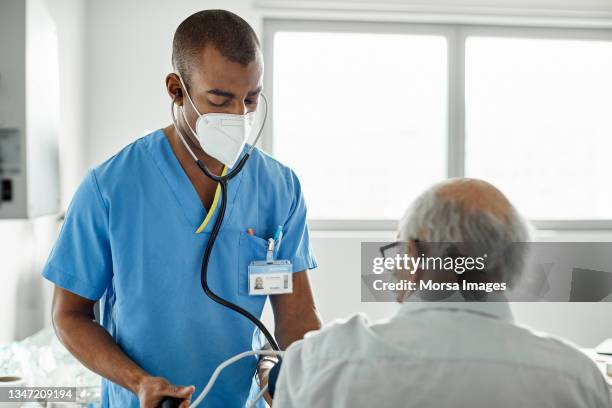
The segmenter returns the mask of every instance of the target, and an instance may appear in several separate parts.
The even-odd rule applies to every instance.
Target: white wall
[[[2,280],[0,295],[0,344],[25,337],[33,333],[49,322],[50,287],[40,276],[40,271],[57,234],[57,216],[50,216],[32,220],[0,220],[0,276]],[[80,0],[42,0],[56,25],[59,49],[60,87],[60,145],[62,202],[67,204],[83,173],[84,154],[82,144],[84,139],[82,84],[83,73],[84,3]]]
[[[87,122],[88,162],[90,166],[102,161],[125,145],[154,129],[166,126],[171,122],[169,114],[170,100],[165,90],[165,76],[171,72],[171,45],[174,32],[181,21],[194,12],[209,8],[225,8],[238,14],[257,27],[250,0],[212,1],[190,0],[182,1],[110,0],[106,1],[92,1],[88,2],[87,81]]]
[[[267,16],[290,18],[322,19],[329,20],[382,21],[429,23],[451,23],[538,26],[553,26],[570,27],[574,26],[608,28],[612,27],[612,3],[608,0],[432,0],[427,1],[413,0],[382,0],[378,1],[360,0],[254,0],[257,10]]]
[[[87,137],[85,130],[85,98],[86,90],[84,86],[85,70],[85,40],[86,36],[85,17],[86,3],[82,0],[47,0],[52,17],[56,22],[58,29],[60,84],[60,165],[62,200],[62,208],[66,208],[73,194],[85,173],[87,163],[85,148]]]
[[[366,7],[372,9],[398,8],[414,6],[453,7],[459,7],[464,9],[476,7],[490,9],[495,8],[518,9],[561,10],[600,11],[612,11],[612,5],[609,0],[430,0],[426,1],[418,0],[381,0],[377,1],[367,0],[254,0],[255,5],[261,7],[289,7],[312,8],[353,8]]]

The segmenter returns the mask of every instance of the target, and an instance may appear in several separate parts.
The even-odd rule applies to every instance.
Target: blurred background
[[[261,147],[295,169],[302,182],[308,206],[313,243],[320,267],[311,273],[317,303],[325,322],[361,310],[375,319],[391,315],[396,305],[361,302],[360,242],[393,240],[396,223],[411,200],[432,183],[448,177],[466,176],[483,178],[498,186],[535,226],[538,241],[612,241],[612,0],[392,0],[374,1],[344,0],[146,0],[0,0],[0,171],[2,198],[0,208],[0,345],[27,337],[50,324],[50,286],[39,274],[56,237],[63,213],[85,172],[141,136],[170,123],[169,102],[163,80],[170,71],[171,40],[178,24],[194,11],[222,7],[243,16],[260,35],[265,57],[265,91],[271,100],[271,117]],[[523,303],[512,305],[517,321],[568,339],[583,347],[593,347],[612,334],[612,303]]]

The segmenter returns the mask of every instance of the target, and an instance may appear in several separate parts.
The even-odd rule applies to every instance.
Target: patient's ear
[[[408,256],[413,257],[418,257],[419,255],[418,250],[419,252],[418,240],[412,239],[411,239],[406,242],[407,247],[406,249]]]
[[[427,256],[426,250],[427,249],[423,242],[418,239],[411,239],[407,242],[408,250],[408,256],[415,259],[423,256]],[[416,271],[411,271],[411,280],[416,282],[422,278],[423,270],[420,266]]]

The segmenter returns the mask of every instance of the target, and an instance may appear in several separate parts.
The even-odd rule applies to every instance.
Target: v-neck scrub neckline
[[[162,128],[151,135],[150,139],[146,141],[146,145],[155,162],[162,173],[168,185],[172,190],[189,223],[194,226],[194,233],[199,234],[206,230],[211,221],[214,217],[220,197],[220,186],[217,185],[213,202],[209,210],[207,211],[190,179],[181,165],[172,148]],[[231,188],[239,184],[241,173],[233,180],[233,183],[228,183],[228,189],[235,193],[237,189]],[[235,194],[231,194],[228,190],[228,209],[229,211],[229,207],[230,196],[235,199]],[[226,174],[228,170],[227,166],[224,166],[222,175]],[[230,212],[226,210],[226,218]]]

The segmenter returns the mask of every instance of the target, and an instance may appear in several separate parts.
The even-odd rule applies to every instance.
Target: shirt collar
[[[510,306],[507,300],[503,295],[497,294],[489,294],[486,302],[470,301],[466,301],[458,291],[441,301],[428,301],[422,300],[417,297],[407,299],[401,306],[398,313],[400,316],[417,313],[429,310],[447,311],[471,313],[487,317],[494,318],[511,322],[514,320]]]

